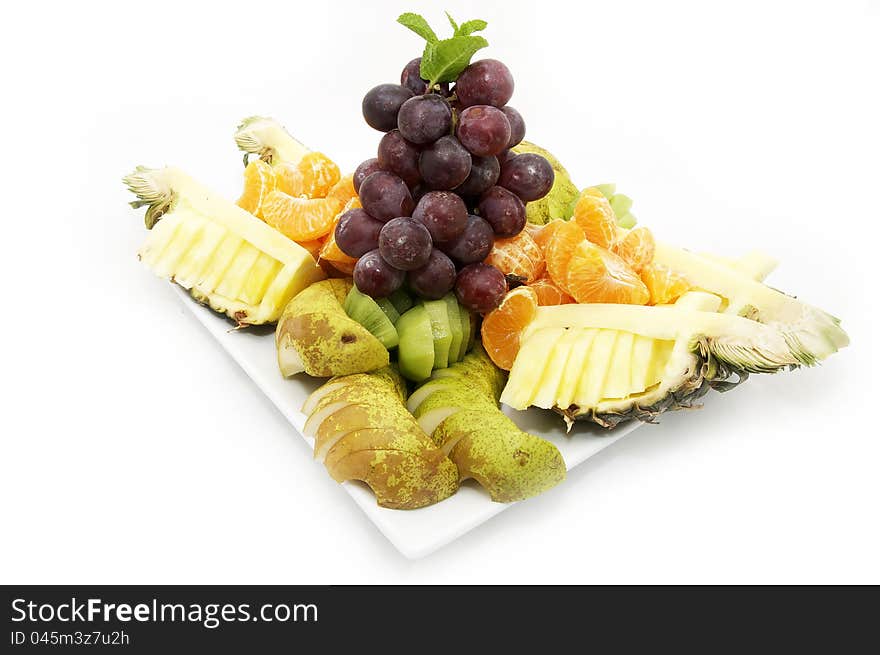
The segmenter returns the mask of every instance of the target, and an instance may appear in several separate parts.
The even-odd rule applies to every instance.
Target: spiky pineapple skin
[[[175,168],[153,169],[139,167],[123,181],[138,198],[132,205],[136,207],[148,205],[145,221],[150,234],[137,255],[155,273],[187,289],[195,300],[232,319],[240,326],[276,323],[286,305],[300,290],[326,276],[308,252],[247,212],[212,193],[185,174]]]

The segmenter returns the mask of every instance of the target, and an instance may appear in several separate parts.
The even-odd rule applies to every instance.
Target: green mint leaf
[[[453,36],[459,36],[459,27],[447,10],[446,15],[453,29]]]
[[[456,36],[469,36],[475,32],[485,30],[487,26],[487,22],[482,20],[472,20],[464,23],[456,30]]]
[[[440,82],[453,82],[469,64],[470,60],[477,51],[488,46],[488,42],[481,36],[457,36],[452,38],[427,44],[423,53],[420,72],[422,78],[428,80],[431,85]]]
[[[438,38],[425,19],[420,15],[413,13],[403,13],[398,17],[397,22],[414,32],[426,40],[429,44],[437,42]]]

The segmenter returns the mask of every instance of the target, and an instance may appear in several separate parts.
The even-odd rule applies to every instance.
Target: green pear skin
[[[351,374],[379,369],[389,364],[389,353],[382,343],[359,324],[347,316],[342,305],[352,285],[351,281],[343,279],[329,279],[311,285],[292,299],[283,312],[276,329],[276,345],[280,370],[285,377],[304,371],[311,376],[322,377]]]

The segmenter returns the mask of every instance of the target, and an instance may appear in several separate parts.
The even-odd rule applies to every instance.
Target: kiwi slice
[[[461,350],[459,360],[462,360],[472,347],[474,337],[473,330],[474,330],[470,312],[466,308],[458,304],[460,328],[462,331],[462,337]]]
[[[466,353],[471,351],[477,339],[479,330],[478,328],[479,324],[477,315],[462,308],[467,315],[469,331],[469,336],[467,344]]]
[[[413,307],[414,303],[411,297],[402,289],[398,289],[387,298],[394,307],[399,315],[401,315]]]
[[[419,383],[430,376],[434,365],[434,342],[430,315],[424,305],[419,304],[413,307],[401,315],[397,323],[397,329],[399,333],[398,364],[400,372],[405,378]]]
[[[388,298],[380,298],[375,301],[388,318],[391,323],[395,325],[399,318],[400,314]]]
[[[452,340],[449,351],[448,364],[450,365],[459,361],[464,354],[463,350],[466,343],[465,339],[468,335],[462,331],[462,322],[460,316],[460,312],[458,303],[454,295],[450,293],[443,298],[446,304],[449,325],[452,336]]]
[[[395,326],[377,302],[370,297],[360,292],[353,286],[344,301],[343,308],[349,317],[360,324],[374,336],[388,349],[396,347],[399,342],[399,337]]]
[[[445,299],[424,301],[423,305],[429,314],[433,338],[434,356],[434,369],[448,368],[450,347],[452,342],[452,334]]]

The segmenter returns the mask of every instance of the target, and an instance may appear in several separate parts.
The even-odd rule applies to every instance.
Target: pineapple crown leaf
[[[173,192],[164,181],[158,169],[153,169],[143,166],[137,166],[134,172],[124,177],[123,182],[131,192],[137,196],[137,200],[130,202],[131,206],[136,209],[147,205],[147,210],[145,214],[145,224],[148,229],[152,229],[161,217],[169,208],[173,199]]]
[[[473,32],[482,31],[487,27],[486,21],[477,19],[468,21],[459,26],[447,11],[447,17],[453,29],[453,34],[451,38],[440,40],[424,18],[416,13],[404,13],[397,18],[398,22],[425,39],[426,43],[422,56],[420,76],[429,82],[428,89],[433,88],[436,83],[454,81],[463,70],[470,64],[470,60],[477,51],[488,46],[486,39],[481,36],[475,36]]]
[[[257,154],[261,156],[265,154],[266,147],[260,137],[260,128],[275,121],[271,118],[260,116],[251,116],[242,120],[235,133],[234,138],[239,149],[245,152],[245,166],[247,163],[247,154]]]

